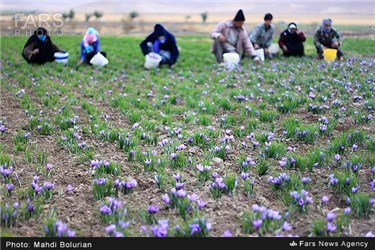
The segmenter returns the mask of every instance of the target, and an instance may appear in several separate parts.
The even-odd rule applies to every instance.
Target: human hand
[[[301,34],[301,32],[298,28],[296,31],[296,34]]]
[[[282,48],[284,52],[288,52],[288,49],[284,44]]]
[[[254,44],[254,49],[259,49],[260,48],[258,44]]]
[[[260,64],[261,62],[260,58],[257,56],[253,58],[253,60],[256,64]]]
[[[225,42],[225,36],[221,34],[218,38],[219,41],[221,42]]]
[[[87,55],[89,53],[92,52],[92,49],[90,45],[85,46],[85,49],[84,50]]]
[[[33,54],[38,54],[39,53],[39,49],[38,48],[33,50]]]

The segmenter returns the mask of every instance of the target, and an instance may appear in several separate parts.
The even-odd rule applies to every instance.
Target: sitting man
[[[265,57],[271,60],[273,57],[272,53],[268,50],[271,45],[275,30],[275,26],[271,23],[273,18],[272,14],[271,13],[267,13],[264,18],[264,23],[257,25],[251,33],[249,37],[252,44],[255,49],[263,48],[264,50]]]
[[[316,48],[317,52],[317,58],[319,59],[323,59],[323,53],[324,49],[329,48],[336,49],[337,51],[337,59],[342,61],[343,59],[343,52],[342,52],[340,47],[342,40],[342,36],[336,29],[332,27],[332,20],[330,19],[323,19],[322,24],[322,26],[318,27],[315,32],[314,35],[314,44]]]
[[[175,64],[177,60],[179,55],[179,51],[177,45],[174,35],[169,32],[160,24],[156,24],[154,27],[154,31],[148,36],[140,44],[141,49],[143,54],[146,55],[152,52],[159,54],[162,58],[161,65],[166,64],[170,66],[170,67]]]
[[[237,13],[233,20],[223,21],[225,22],[220,22],[210,34],[210,37],[214,40],[212,50],[216,58],[218,64],[223,64],[223,53],[230,53],[234,52],[240,55],[242,60],[246,54],[252,58],[255,62],[260,62],[259,58],[256,56],[255,51],[253,47],[248,38],[248,34],[246,30],[243,26],[245,19],[244,15],[242,10],[240,9]]]

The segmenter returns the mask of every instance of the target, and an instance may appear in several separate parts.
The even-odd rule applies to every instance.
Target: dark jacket
[[[50,62],[54,61],[54,53],[57,52],[61,51],[57,46],[52,43],[51,39],[44,28],[38,28],[34,33],[28,40],[24,46],[22,53],[22,55],[27,62],[30,63],[42,64],[46,62]],[[38,30],[43,32],[46,36],[46,40],[42,41],[38,39],[37,32]],[[33,54],[34,49],[39,49],[39,53],[35,54]]]
[[[143,40],[140,44],[141,49],[144,55],[146,55],[149,53],[147,43],[150,42],[154,43],[158,38],[160,36],[165,36],[166,38],[166,42],[162,44],[160,44],[160,49],[163,50],[169,51],[171,54],[171,60],[170,65],[171,65],[175,64],[179,55],[179,53],[174,35],[173,35],[165,29],[162,25],[158,24],[156,24],[154,28],[154,32],[147,36],[145,40]]]
[[[302,31],[298,34],[296,33],[292,33],[287,29],[280,34],[280,37],[278,43],[280,48],[283,48],[284,44],[287,47],[288,51],[287,53],[283,52],[285,56],[303,56],[304,54],[304,48],[303,44],[306,40],[306,38]]]

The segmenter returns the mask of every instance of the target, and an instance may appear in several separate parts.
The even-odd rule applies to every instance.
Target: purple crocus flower
[[[14,188],[14,184],[10,183],[8,184],[6,184],[6,189],[9,191],[7,192],[11,192]]]
[[[184,183],[176,182],[175,188],[177,189],[175,190],[179,190],[183,188],[184,187]]]
[[[298,201],[298,205],[302,207],[305,205],[305,202],[301,197]]]
[[[67,192],[71,192],[75,189],[74,188],[73,186],[69,184],[67,188]]]
[[[349,214],[351,213],[351,209],[352,208],[348,207],[344,209],[344,214],[348,215]]]
[[[200,224],[191,224],[189,225],[190,231],[190,235],[192,236],[197,233],[200,233],[202,230],[199,225]]]
[[[44,188],[49,190],[53,189],[54,185],[53,183],[49,182],[45,182],[43,186],[44,186]]]
[[[51,170],[53,167],[53,165],[49,163],[46,165],[46,169],[49,170]]]
[[[302,183],[305,185],[311,181],[311,178],[307,177],[303,177],[302,179]]]
[[[124,237],[124,234],[122,232],[118,232],[116,230],[113,234],[114,237]]]
[[[250,174],[248,173],[246,173],[242,172],[241,174],[241,178],[244,180],[248,179]]]
[[[148,208],[148,213],[151,214],[156,214],[159,210],[158,206],[154,205],[150,205]]]
[[[115,224],[112,224],[108,226],[105,228],[106,233],[110,235],[113,234],[114,230],[115,232],[116,226]]]
[[[169,204],[170,204],[170,199],[168,194],[164,194],[163,196],[162,194],[162,199],[164,203]]]
[[[6,131],[6,127],[3,125],[1,125],[0,128],[1,133],[7,132]]]
[[[334,212],[329,212],[326,217],[329,222],[331,222],[336,218],[336,214],[332,213]]]
[[[230,230],[226,230],[225,232],[224,230],[223,237],[232,237],[232,234]]]
[[[321,200],[322,204],[328,204],[326,203],[330,200],[329,199],[327,196],[323,196]]]
[[[100,213],[103,215],[108,215],[112,213],[112,212],[111,208],[105,205],[100,208]]]
[[[123,229],[127,228],[130,224],[130,221],[126,222],[122,220],[118,222],[118,225]]]
[[[199,200],[197,201],[198,209],[201,209],[206,206],[206,204],[203,200]]]
[[[375,204],[375,198],[370,198],[369,203],[371,206]]]
[[[336,227],[332,222],[328,222],[327,225],[326,229],[328,233],[336,231]]]
[[[182,189],[180,191],[179,189],[176,193],[177,197],[182,198],[184,198],[186,195],[186,191]]]
[[[358,191],[360,187],[360,186],[356,187],[352,187],[351,191],[352,191],[353,194],[356,194]]]
[[[292,226],[286,221],[285,221],[282,228],[284,232],[285,231],[288,231],[292,229]]]
[[[198,198],[196,194],[194,193],[191,195],[187,195],[187,197],[190,201],[191,202],[195,202],[197,199]]]
[[[106,180],[103,178],[101,178],[97,180],[96,183],[98,186],[104,186],[106,184]]]
[[[336,161],[340,161],[341,157],[340,154],[336,154],[334,158],[335,158]]]
[[[179,173],[175,174],[173,174],[173,178],[178,182],[180,180],[180,176],[181,177]]]
[[[28,199],[28,204],[27,209],[29,213],[33,213],[35,209],[29,198]]]
[[[263,221],[260,219],[256,219],[258,220],[254,220],[253,223],[252,223],[255,228],[258,229],[262,226]]]

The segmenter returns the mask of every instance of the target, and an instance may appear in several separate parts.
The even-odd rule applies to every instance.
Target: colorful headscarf
[[[93,43],[93,42],[97,41],[98,37],[96,37],[100,34],[94,29],[95,28],[89,27],[87,30],[85,35],[83,39],[84,46],[86,46]]]

